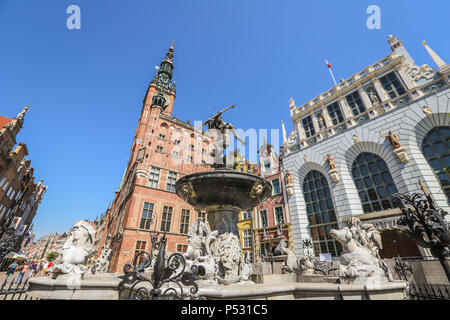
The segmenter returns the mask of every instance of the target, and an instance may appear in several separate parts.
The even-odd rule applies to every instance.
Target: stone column
[[[299,137],[298,138],[300,143],[300,147],[303,148],[307,146],[306,139],[306,134],[304,128],[303,128],[301,120],[297,120],[296,125]]]
[[[360,84],[358,87],[358,92],[360,96],[364,106],[366,109],[367,110],[373,107],[372,103],[367,93]],[[378,115],[378,112],[374,110],[368,112],[369,117],[372,118]]]
[[[320,127],[318,121],[318,120],[315,113],[313,111],[310,115],[312,120],[313,126],[316,133],[320,132]]]
[[[346,123],[349,128],[354,126],[356,124],[354,120],[352,119],[354,116],[352,111],[350,107],[347,103],[346,99],[342,96],[340,96],[338,100],[339,105],[341,106],[344,117]]]
[[[390,98],[382,86],[380,81],[376,78],[371,81],[381,101],[381,103],[383,103],[390,99]]]
[[[299,137],[300,142],[301,141],[305,139],[306,139],[306,134],[301,122],[301,120],[298,120],[296,124],[297,129]]]
[[[325,107],[322,107],[321,109],[325,120],[325,124],[327,128],[326,129],[329,137],[330,136],[334,134],[335,134],[335,130],[332,128],[333,124],[331,119],[328,113],[328,112]]]

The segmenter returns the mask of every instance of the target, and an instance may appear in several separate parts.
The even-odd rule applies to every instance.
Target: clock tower
[[[161,112],[171,117],[173,106],[173,102],[176,96],[175,81],[172,82],[174,65],[173,60],[174,43],[173,41],[164,59],[161,63],[159,68],[148,88],[144,102],[144,106],[148,106],[152,108],[157,108],[161,109]]]

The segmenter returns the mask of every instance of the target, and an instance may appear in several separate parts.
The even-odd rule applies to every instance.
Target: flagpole
[[[327,60],[326,59],[326,63],[328,67],[328,68],[333,80],[335,85],[337,85],[336,81],[331,69],[331,66]]]

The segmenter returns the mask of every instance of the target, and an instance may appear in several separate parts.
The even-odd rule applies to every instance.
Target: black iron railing
[[[33,300],[33,298],[26,293],[29,291],[29,282],[28,284],[29,279],[27,279],[23,283],[22,279],[16,283],[16,278],[13,278],[8,284],[8,280],[6,277],[3,283],[0,288],[0,300]]]

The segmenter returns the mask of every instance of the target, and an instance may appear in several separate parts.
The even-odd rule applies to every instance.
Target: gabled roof
[[[4,128],[2,127],[4,126],[13,120],[13,119],[8,118],[6,117],[0,116],[0,128]]]

